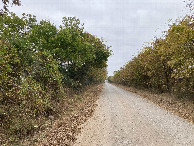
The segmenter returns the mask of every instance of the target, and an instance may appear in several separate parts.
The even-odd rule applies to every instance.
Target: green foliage
[[[63,20],[63,24],[64,25],[60,26],[60,29],[55,38],[55,48],[56,48],[53,52],[54,57],[61,62],[60,70],[61,72],[64,76],[64,80],[63,80],[66,85],[72,87],[77,88],[85,83],[88,79],[88,75],[91,70],[91,68],[102,68],[106,67],[106,63],[108,58],[111,54],[109,47],[106,46],[101,40],[90,34],[86,32],[83,32],[83,25],[80,25],[80,21],[74,17],[72,18],[68,18],[64,17]]]
[[[21,18],[12,13],[0,16],[0,122],[0,130],[4,132],[8,137],[13,136],[13,142],[16,137],[20,138],[29,134],[35,130],[39,124],[38,119],[40,116],[47,117],[52,114],[57,114],[56,108],[57,102],[65,98],[65,88],[81,89],[81,87],[85,85],[103,82],[106,78],[106,62],[111,53],[108,47],[98,38],[84,31],[83,25],[81,25],[79,19],[68,17],[69,18],[63,17],[63,24],[58,28],[49,21],[45,20],[38,22],[37,21],[35,16],[23,14]]]
[[[89,72],[88,81],[91,82],[97,83],[104,82],[106,80],[107,76],[107,70],[104,66],[104,68],[91,68]]]
[[[0,14],[6,12],[10,11],[8,10],[9,4],[20,6],[21,4],[20,0],[2,0],[3,6],[2,10],[1,8],[0,10]]]
[[[161,92],[168,91],[173,93],[181,97],[185,96],[189,96],[193,97],[194,93],[194,53],[193,49],[194,44],[193,39],[194,41],[194,19],[190,16],[186,16],[181,20],[177,20],[177,22],[171,25],[163,39],[158,39],[151,43],[151,45],[144,48],[141,53],[130,61],[122,68],[119,71],[115,72],[114,77],[110,79],[112,81],[130,86],[149,88],[156,89]]]
[[[42,20],[39,24],[35,24],[31,30],[30,34],[29,35],[29,42],[33,45],[37,47],[38,49],[43,51],[47,50],[52,51],[54,49],[55,41],[55,35],[56,35],[58,30],[57,30],[56,26],[52,25],[50,21]]]
[[[8,98],[14,100],[16,95],[15,93],[18,89],[19,87],[18,83],[20,82],[21,68],[20,62],[20,58],[18,57],[16,49],[15,49],[11,47],[7,44],[3,42],[0,42],[0,72],[0,92],[0,101],[3,102],[9,100]]]

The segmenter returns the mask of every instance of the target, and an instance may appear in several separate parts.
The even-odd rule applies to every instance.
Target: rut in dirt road
[[[142,146],[146,145],[151,146],[194,146],[194,125],[176,116],[133,93],[124,90],[108,83],[105,83],[100,99],[98,101],[98,107],[97,107],[93,117],[86,122],[83,126],[82,132],[79,136],[75,146],[123,146],[138,145]]]

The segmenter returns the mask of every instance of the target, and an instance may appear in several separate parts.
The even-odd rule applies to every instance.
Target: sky
[[[155,37],[162,37],[162,32],[168,29],[169,20],[172,19],[172,21],[180,17],[186,15],[185,3],[181,0],[21,0],[22,4],[20,7],[16,6],[10,7],[9,10],[19,15],[19,16],[23,13],[29,13],[37,16],[37,20],[45,19],[49,20],[57,26],[62,25],[62,17],[74,17],[79,18],[81,22],[85,24],[84,26],[85,30],[91,34],[104,39],[107,46],[112,46],[111,49],[113,51],[113,55],[108,59],[108,75],[113,75],[113,72],[120,69],[124,65],[135,56],[136,56],[141,49],[149,42],[153,41]]]

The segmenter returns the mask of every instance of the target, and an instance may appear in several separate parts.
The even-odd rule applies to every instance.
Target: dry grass
[[[178,116],[183,118],[190,122],[194,123],[194,98],[179,98],[175,96],[171,95],[167,93],[163,93],[161,94],[155,93],[152,91],[140,89],[132,88],[134,87],[129,87],[118,84],[113,84],[119,87],[129,91],[137,94],[147,99],[165,109],[173,113]]]

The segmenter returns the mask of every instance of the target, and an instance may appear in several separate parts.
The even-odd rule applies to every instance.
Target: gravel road
[[[124,90],[108,83],[105,83],[101,96],[97,103],[98,105],[94,113],[93,117],[88,120],[82,127],[83,128],[81,134],[76,138],[78,138],[74,146],[139,146],[178,146],[194,146],[194,125],[163,109],[159,107],[145,99],[133,93]]]

